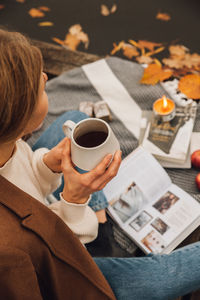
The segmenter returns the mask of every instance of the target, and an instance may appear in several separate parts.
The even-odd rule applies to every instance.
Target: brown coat
[[[78,239],[59,217],[38,201],[15,186],[1,176],[0,177],[0,298],[3,300],[42,300],[40,299],[72,300],[85,299],[83,300],[116,299],[109,285],[104,277],[85,248]]]

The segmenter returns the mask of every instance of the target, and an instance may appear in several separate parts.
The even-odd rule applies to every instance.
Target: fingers
[[[105,166],[104,172],[94,179],[91,186],[92,186],[93,190],[100,190],[105,187],[106,184],[114,177],[115,177],[119,169],[121,162],[121,152],[120,150],[116,152],[113,159],[111,163],[107,169],[107,171]],[[96,167],[95,169],[92,171],[95,171]]]
[[[100,184],[99,189],[99,190],[103,189],[110,180],[117,175],[122,159],[121,158],[121,151],[117,151],[115,154],[115,155],[111,164],[106,172],[107,173],[105,177],[105,181]]]
[[[88,173],[87,173],[85,177],[87,177],[87,179],[91,182],[92,182],[98,178],[98,177],[103,175],[105,172],[105,171],[109,164],[112,158],[112,154],[107,154],[109,155],[106,155],[102,161],[92,170]]]

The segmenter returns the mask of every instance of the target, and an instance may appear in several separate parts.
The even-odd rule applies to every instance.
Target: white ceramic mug
[[[108,154],[113,154],[114,156],[115,151],[121,149],[118,141],[109,125],[101,119],[95,118],[88,118],[76,123],[70,120],[66,121],[63,125],[63,130],[66,136],[71,139],[71,158],[73,163],[78,167],[84,170],[88,171],[92,169]],[[105,140],[100,143],[99,145],[95,146],[82,146],[77,143],[77,139],[81,137],[84,139],[84,135],[93,132],[98,132],[100,131],[106,134]]]

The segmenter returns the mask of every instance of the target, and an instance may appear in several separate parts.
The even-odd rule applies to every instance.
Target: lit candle
[[[153,104],[153,109],[154,113],[156,116],[160,116],[164,122],[169,121],[173,119],[175,115],[175,102],[174,104],[173,100],[166,98],[165,94],[163,97],[156,100]]]

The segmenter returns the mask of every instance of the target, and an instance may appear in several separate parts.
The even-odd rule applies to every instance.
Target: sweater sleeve
[[[33,152],[32,159],[32,165],[33,171],[40,185],[42,193],[43,193],[44,197],[45,197],[50,194],[60,186],[61,182],[61,173],[55,173],[48,168],[43,161],[43,155],[49,151],[47,148],[41,148]]]
[[[63,198],[61,194],[60,193],[60,198],[61,200],[48,206],[51,210],[59,216],[69,227],[77,236],[83,244],[88,243],[92,241],[97,237],[98,231],[98,221],[96,215],[92,209],[88,206],[88,203],[90,199],[90,196],[87,202],[83,204],[77,204],[68,202]]]

